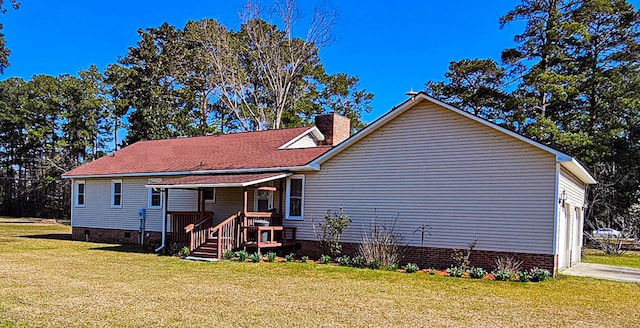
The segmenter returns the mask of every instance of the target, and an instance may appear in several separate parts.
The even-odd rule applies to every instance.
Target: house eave
[[[165,176],[197,175],[228,174],[262,173],[289,171],[293,172],[310,171],[319,171],[319,165],[311,163],[310,164],[299,166],[282,167],[260,168],[239,169],[217,170],[178,171],[148,172],[120,173],[99,174],[77,175],[63,175],[62,178],[73,179],[96,178],[132,177],[142,177]]]
[[[211,188],[224,188],[241,187],[245,187],[276,180],[282,179],[288,177],[292,175],[292,173],[284,173],[282,174],[266,178],[242,182],[228,183],[219,183],[209,184],[205,183],[183,184],[148,184],[144,186],[147,188],[170,189],[188,189]]]

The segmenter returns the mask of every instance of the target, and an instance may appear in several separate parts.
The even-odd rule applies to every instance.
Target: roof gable
[[[239,133],[185,138],[178,138],[148,141],[139,141],[112,154],[105,156],[65,173],[63,177],[114,176],[127,176],[165,174],[202,174],[222,172],[246,172],[272,170],[280,170],[307,165],[313,159],[329,150],[331,147],[320,147],[296,149],[280,149],[281,146],[316,129],[314,126],[297,128]]]
[[[582,165],[574,158],[556,150],[492,123],[429,96],[423,92],[419,93],[394,108],[342,143],[315,159],[311,164],[315,166],[320,165],[378,129],[379,128],[394,119],[423,101],[427,101],[436,104],[445,109],[450,110],[472,120],[515,138],[521,141],[552,154],[556,157],[556,161],[587,184],[592,184],[597,182]]]

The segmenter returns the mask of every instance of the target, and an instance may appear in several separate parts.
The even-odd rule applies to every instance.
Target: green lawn
[[[582,261],[590,263],[605,264],[618,266],[622,266],[634,268],[640,268],[640,252],[636,251],[629,251],[622,255],[605,255],[603,251],[599,250],[591,249],[586,249],[583,253]]]
[[[77,327],[83,326],[174,327],[238,327],[242,326],[277,327],[340,326],[344,327],[399,326],[472,326],[500,327],[515,326],[571,326],[590,327],[601,326],[640,327],[640,317],[632,314],[640,313],[640,284],[615,282],[564,276],[540,283],[499,282],[348,268],[314,264],[288,263],[189,262],[176,258],[136,252],[137,248],[73,241],[69,240],[70,227],[61,225],[0,223],[0,326]]]

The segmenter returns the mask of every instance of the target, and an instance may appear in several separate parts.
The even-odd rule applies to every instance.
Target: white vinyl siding
[[[114,208],[122,208],[123,194],[123,187],[122,180],[111,180],[111,207]]]
[[[327,210],[343,208],[353,221],[343,234],[343,242],[361,242],[363,228],[367,229],[373,221],[390,224],[395,220],[395,228],[410,246],[421,246],[420,234],[414,231],[423,224],[431,225],[431,235],[424,239],[424,247],[465,248],[468,243],[478,239],[477,250],[553,254],[555,181],[555,156],[515,138],[431,103],[424,103],[407,111],[321,165],[320,171],[306,173],[304,204],[304,219],[321,219]],[[316,240],[310,220],[299,222],[288,221],[288,225],[298,227],[297,238],[304,240]]]
[[[311,134],[307,134],[287,147],[285,148],[290,149],[295,149],[318,147],[318,142],[316,138],[314,138]]]
[[[85,197],[86,199],[86,185],[84,180],[78,180],[74,181],[74,192],[75,192],[74,196],[75,202],[74,200],[75,207],[84,207],[86,202]]]

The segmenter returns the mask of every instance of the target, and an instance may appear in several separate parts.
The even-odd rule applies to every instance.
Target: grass
[[[288,326],[292,327],[323,326],[353,327],[398,326],[607,326],[640,326],[640,317],[628,315],[640,312],[640,284],[625,283],[564,276],[540,283],[512,283],[441,277],[424,274],[410,274],[301,263],[242,263],[225,261],[210,263],[184,261],[174,257],[163,257],[140,252],[138,247],[69,241],[70,227],[62,225],[0,223],[0,326],[77,327],[87,326],[150,327],[220,326],[224,327],[253,326]]]
[[[622,255],[606,255],[603,251],[594,249],[585,249],[583,253],[582,261],[585,262],[592,263],[603,264],[636,268],[640,268],[640,251],[628,251]]]

